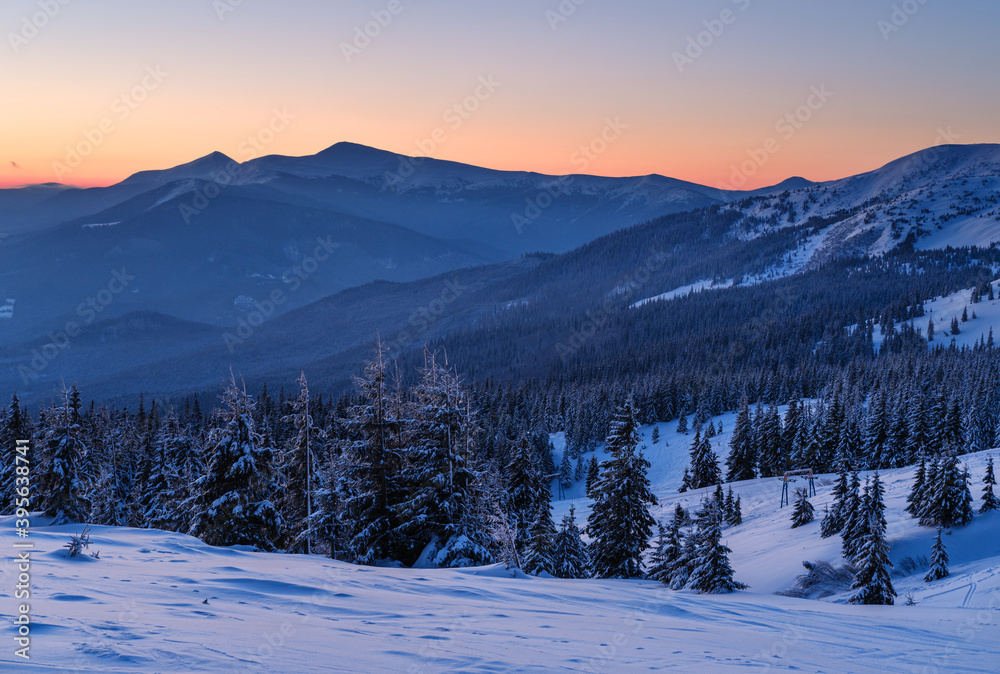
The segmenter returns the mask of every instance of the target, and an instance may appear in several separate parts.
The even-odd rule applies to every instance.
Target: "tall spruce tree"
[[[912,517],[919,517],[924,505],[924,493],[927,481],[927,464],[926,457],[921,455],[919,463],[915,471],[913,484],[910,493],[907,497],[907,505],[906,510]]]
[[[967,525],[973,519],[972,498],[966,474],[960,469],[958,459],[950,449],[941,460],[929,484],[927,498],[921,511],[920,524],[927,526],[942,526],[947,528]]]
[[[657,522],[657,534],[649,561],[649,566],[646,572],[646,578],[662,582],[664,578],[669,576],[670,562],[668,555],[668,530],[662,522]]]
[[[85,521],[90,510],[90,503],[87,497],[87,476],[82,475],[80,469],[87,451],[86,438],[79,413],[81,405],[79,394],[75,386],[71,390],[63,386],[59,395],[59,405],[47,409],[43,415],[44,428],[41,445],[41,455],[38,484],[39,508],[45,515],[53,518],[53,524]]]
[[[315,499],[309,524],[314,541],[325,546],[328,555],[331,559],[349,562],[352,556],[348,538],[349,527],[345,521],[346,503],[349,497],[349,489],[342,476],[343,468],[341,459],[334,455],[325,467],[319,465],[315,477]]]
[[[756,467],[758,459],[756,452],[755,440],[747,402],[744,400],[741,405],[736,417],[730,442],[731,449],[727,462],[728,469],[725,479],[729,482],[733,482],[752,479],[756,478]]]
[[[575,508],[571,505],[569,512],[564,516],[554,542],[552,558],[554,563],[553,575],[559,578],[587,578],[590,574],[590,558],[575,519]]]
[[[798,489],[796,492],[796,499],[792,517],[792,528],[796,528],[812,522],[814,518],[814,508],[808,499],[808,492],[804,489]]]
[[[893,566],[888,556],[889,550],[885,537],[886,528],[885,511],[882,482],[877,471],[867,486],[864,500],[865,506],[865,518],[864,537],[859,541],[857,566],[858,570],[851,588],[858,591],[847,601],[856,604],[866,604],[889,605],[893,604],[896,593],[891,581],[889,569]]]
[[[860,482],[858,472],[852,470],[850,483],[842,512],[844,525],[841,531],[842,537],[842,549],[844,557],[849,560],[854,560],[857,556],[861,539],[866,526],[864,520],[866,515],[863,501],[860,492]]]
[[[529,528],[535,517],[541,488],[544,477],[540,473],[532,455],[529,438],[523,431],[510,448],[510,459],[505,472],[505,480],[510,512],[508,514],[510,524],[518,533],[519,546],[524,544]]]
[[[405,495],[395,509],[398,537],[410,543],[402,561],[411,562],[423,553],[428,564],[446,567],[461,567],[491,563],[493,559],[486,505],[488,501],[474,452],[476,427],[467,390],[454,372],[439,364],[435,355],[427,353],[419,381],[413,391],[410,428],[406,435],[403,469],[399,478]]]
[[[227,546],[236,544],[251,545],[264,550],[274,550],[283,524],[279,511],[267,496],[274,489],[275,469],[275,449],[264,444],[253,419],[255,401],[231,378],[223,397],[224,408],[220,412],[219,425],[211,431],[207,440],[208,472],[195,482],[195,494],[186,502],[192,512],[190,532],[211,545]]]
[[[401,392],[397,388],[395,400],[391,398],[388,386],[385,359],[386,352],[379,340],[374,351],[374,358],[366,363],[363,376],[355,381],[360,391],[360,402],[347,410],[346,429],[355,439],[346,446],[345,479],[352,487],[344,505],[346,518],[353,528],[349,545],[355,560],[361,564],[373,565],[379,560],[400,558],[404,544],[396,534],[397,523],[395,509],[403,497],[399,476],[403,465],[402,448]]]
[[[938,527],[934,544],[932,547],[931,566],[924,579],[927,583],[950,576],[948,568],[949,558],[943,542],[942,535],[943,531],[942,527]]]
[[[593,486],[597,483],[600,473],[600,469],[595,454],[592,454],[588,462],[587,467],[586,480],[585,484],[586,496],[593,498]]]
[[[32,430],[29,417],[22,409],[16,392],[12,397],[10,407],[7,411],[0,426],[0,444],[4,449],[5,460],[0,468],[0,515],[12,514],[15,509],[16,482],[17,476],[16,472],[17,462],[15,458],[18,440],[32,440]],[[25,457],[29,466],[34,465],[34,451],[30,442]]]
[[[537,497],[535,518],[530,527],[527,547],[522,557],[523,571],[530,574],[537,575],[544,573],[555,576],[555,567],[554,550],[557,531],[551,515],[551,503],[552,495],[547,483],[543,481]]]
[[[700,593],[725,593],[748,588],[745,584],[735,581],[729,559],[730,550],[722,541],[722,514],[714,502],[703,507],[703,513],[698,522],[696,555],[691,564],[691,576],[689,580],[690,587]]]
[[[590,546],[592,565],[595,576],[602,578],[632,578],[642,576],[643,554],[647,547],[654,521],[648,510],[649,506],[658,504],[651,492],[647,473],[650,463],[637,451],[640,440],[634,404],[630,396],[614,415],[606,442],[606,449],[612,457],[603,464],[603,472],[594,488],[595,500],[588,522],[588,531],[593,541]]]
[[[716,485],[721,483],[721,474],[715,453],[712,449],[710,440],[702,436],[700,432],[696,430],[695,437],[690,452],[691,461],[689,477],[686,487],[690,489],[698,489]]]
[[[295,434],[287,440],[281,470],[285,483],[280,507],[286,526],[283,535],[284,548],[290,552],[312,552],[313,534],[311,528],[316,477],[314,457],[323,439],[323,433],[314,422],[310,407],[310,394],[307,380],[304,371],[297,381],[300,390],[292,403],[292,413],[281,419],[295,429]]]
[[[1000,507],[1000,501],[994,493],[994,488],[996,481],[994,470],[993,456],[991,454],[988,458],[986,473],[983,481],[984,487],[982,498],[982,504],[979,511],[981,514],[996,510]]]

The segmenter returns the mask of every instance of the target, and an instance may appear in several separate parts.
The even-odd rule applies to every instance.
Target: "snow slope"
[[[943,145],[930,148],[899,159],[871,172],[792,190],[775,192],[737,207],[757,227],[768,222],[758,233],[778,227],[805,225],[812,217],[833,218],[838,221],[825,227],[827,234],[822,246],[810,252],[810,261],[815,265],[835,255],[880,254],[887,252],[913,234],[919,249],[939,249],[947,247],[986,246],[1000,239],[1000,144]]]
[[[226,672],[406,671],[411,672],[584,671],[630,672],[657,669],[685,672],[731,672],[745,669],[824,672],[995,672],[1000,651],[1000,516],[995,512],[946,537],[953,576],[931,584],[922,582],[923,569],[893,579],[901,600],[890,608],[846,605],[844,592],[819,601],[773,595],[793,584],[804,560],[839,561],[839,538],[820,539],[818,521],[791,531],[789,508],[778,508],[780,481],[766,478],[733,485],[743,502],[744,524],[724,530],[737,579],[750,584],[750,590],[720,597],[669,591],[650,581],[562,580],[530,577],[495,566],[460,570],[357,567],[316,557],[259,553],[240,548],[214,548],[188,536],[152,530],[94,527],[91,550],[100,550],[100,559],[65,557],[61,547],[79,525],[52,527],[41,517],[33,521],[31,666],[14,658],[11,644],[0,653],[2,671]],[[676,434],[676,422],[660,423],[661,441],[650,445],[651,427],[644,427],[651,482],[660,502],[653,514],[665,520],[677,502],[695,508],[704,492],[676,493],[693,435]],[[897,567],[904,558],[928,555],[934,532],[901,514],[913,470],[885,472],[889,545]],[[557,519],[575,503],[581,521],[590,509],[581,484],[575,484],[555,506]],[[724,432],[713,439],[713,448],[724,456],[735,414],[712,419]],[[15,566],[9,552],[0,563],[0,582],[13,589]],[[977,484],[982,474],[988,451],[965,458]],[[830,498],[829,478],[818,479],[817,512]],[[4,614],[13,616],[15,603],[9,590],[4,592]],[[912,589],[917,606],[902,606],[905,591]],[[14,519],[3,517],[0,528],[11,532]],[[555,436],[558,455],[563,437]]]
[[[957,348],[973,347],[981,340],[987,340],[992,329],[995,340],[1000,340],[1000,299],[989,301],[984,295],[979,303],[971,304],[972,287],[944,297],[940,297],[924,304],[926,315],[914,321],[914,325],[925,338],[928,322],[933,317],[935,329],[935,337],[930,346],[948,346],[953,342]],[[879,349],[885,336],[877,328],[873,333],[873,344]],[[950,325],[953,318],[958,318],[960,332],[957,336],[950,333]],[[962,309],[966,310],[968,321],[961,322]],[[900,322],[895,324],[897,330],[904,324]]]
[[[922,671],[931,662],[944,671],[989,672],[1000,656],[995,609],[976,611],[928,602],[914,607],[859,607],[774,596],[757,589],[722,597],[668,591],[649,581],[569,581],[524,577],[497,566],[462,570],[424,570],[357,567],[321,559],[209,547],[187,536],[149,530],[96,528],[92,537],[102,559],[65,559],[57,549],[77,527],[38,527],[32,532],[38,548],[33,569],[31,666],[16,662],[9,646],[0,656],[4,672],[69,671],[156,672],[480,671],[631,671],[650,670],[725,672],[751,668],[817,671]],[[746,551],[734,554],[739,575],[748,580]],[[1,577],[12,586],[9,562]],[[11,518],[2,518],[0,525],[11,529]]]

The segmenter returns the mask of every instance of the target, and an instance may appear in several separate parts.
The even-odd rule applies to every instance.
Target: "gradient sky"
[[[961,143],[1000,142],[999,3],[992,0],[896,0],[715,0],[699,2],[652,0],[367,0],[356,2],[305,0],[62,0],[6,0],[1,11],[0,78],[5,101],[0,111],[0,187],[50,181],[82,185],[110,185],[139,170],[173,166],[217,150],[241,161],[263,154],[309,155],[343,139],[406,154],[422,154],[503,169],[626,175],[657,173],[714,186],[745,179],[746,188],[775,183],[794,174],[821,181],[869,170],[905,154],[948,140]],[[371,12],[392,18],[348,60],[342,50],[373,17]],[[687,51],[689,38],[706,46],[680,69],[675,54]],[[87,148],[96,139],[86,157],[73,158],[68,147]],[[626,126],[616,135],[605,130],[608,118]],[[805,121],[776,125],[795,110]],[[825,102],[810,94],[814,87],[833,93]],[[477,85],[490,77],[500,85],[492,91]],[[594,152],[587,160],[578,151],[593,144]]]

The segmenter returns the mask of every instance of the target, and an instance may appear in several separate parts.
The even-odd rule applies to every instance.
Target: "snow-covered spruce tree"
[[[685,588],[689,582],[695,561],[698,556],[698,536],[697,531],[689,531],[682,536],[680,548],[680,553],[670,568],[668,585],[673,590],[680,590]]]
[[[195,482],[193,496],[185,503],[192,513],[189,532],[211,545],[227,546],[236,544],[251,545],[263,550],[274,550],[283,523],[277,508],[266,496],[274,489],[275,472],[274,468],[275,450],[263,444],[253,420],[255,403],[232,377],[222,397],[224,407],[216,413],[218,426],[210,431],[206,442],[207,473]]]
[[[573,481],[573,470],[568,451],[565,451],[563,455],[559,468],[559,484],[565,489],[571,488]]]
[[[510,448],[510,459],[504,474],[509,506],[508,518],[519,533],[518,540],[519,548],[524,546],[530,526],[535,518],[543,478],[533,458],[528,434],[523,431]]]
[[[157,437],[157,444],[163,448],[166,463],[172,468],[171,476],[173,480],[171,486],[173,503],[178,504],[190,496],[193,482],[204,473],[203,450],[200,440],[188,425],[183,425],[177,416],[171,412],[167,417]],[[175,517],[180,521],[179,513],[175,513]]]
[[[742,515],[741,496],[737,495],[735,499],[731,513],[726,520],[729,525],[734,526],[742,524],[743,520]]]
[[[972,497],[967,478],[959,466],[958,458],[953,451],[948,451],[939,463],[938,470],[934,471],[933,481],[929,482],[928,497],[921,512],[920,523],[925,526],[942,526],[947,528],[966,525],[973,520]]]
[[[688,489],[698,489],[719,484],[722,480],[717,458],[711,447],[710,440],[701,436],[700,432],[696,431],[695,438],[690,451],[691,462]]]
[[[865,515],[864,504],[860,491],[860,479],[857,471],[852,471],[847,495],[843,505],[842,516],[844,524],[841,530],[842,538],[842,550],[844,558],[851,560],[856,558],[862,534],[866,526],[864,522]]]
[[[722,514],[713,503],[706,506],[698,523],[696,556],[691,565],[691,576],[688,583],[691,588],[701,593],[725,593],[748,588],[745,584],[735,581],[728,556],[731,551],[722,541]]]
[[[144,526],[150,528],[173,531],[178,529],[181,525],[178,517],[181,512],[176,499],[173,485],[177,482],[174,472],[174,467],[168,462],[163,444],[157,443],[155,458],[152,463],[150,473],[143,486],[143,494],[142,503],[145,509],[143,514]]]
[[[81,475],[79,469],[87,449],[79,412],[81,405],[79,393],[75,386],[70,390],[63,386],[60,392],[60,404],[43,411],[44,428],[40,450],[40,460],[37,492],[38,496],[38,507],[46,516],[53,517],[53,524],[85,521],[90,510],[85,476]]]
[[[979,511],[981,514],[996,510],[1000,507],[1000,501],[994,493],[994,487],[996,483],[994,472],[993,456],[991,454],[988,458],[986,473],[983,481],[984,487],[982,498],[982,504]]]
[[[660,436],[659,434],[659,430],[658,426],[654,426],[651,435],[651,443],[655,445],[658,444]]]
[[[600,474],[600,468],[595,454],[592,454],[588,462],[587,467],[585,487],[587,497],[593,497],[593,487],[596,483]]]
[[[647,474],[650,463],[636,450],[640,441],[635,409],[631,396],[617,411],[611,423],[610,432],[606,440],[606,449],[612,457],[603,464],[603,472],[594,488],[595,500],[588,522],[588,532],[592,540],[590,550],[594,575],[601,578],[633,578],[641,576],[643,564],[642,556],[647,547],[654,521],[647,509],[658,503],[651,491]]]
[[[95,431],[92,463],[94,472],[93,488],[90,497],[91,503],[90,522],[101,525],[114,526],[124,526],[125,522],[131,483],[124,471],[118,469],[121,464],[126,464],[122,429],[127,423],[127,413],[122,411],[120,421],[117,414],[102,408],[93,420]]]
[[[754,436],[756,457],[759,477],[770,477],[782,474],[787,468],[787,451],[782,441],[782,431],[780,417],[776,404],[771,404],[763,414],[762,418],[757,421]]]
[[[838,478],[833,490],[834,501],[832,508],[828,506],[821,523],[821,537],[827,538],[839,533],[844,528],[850,491],[846,465],[842,464],[838,472]]]
[[[724,522],[725,516],[725,495],[721,484],[717,484],[712,496],[713,504],[719,511],[720,515],[722,515]]]
[[[547,483],[541,481],[536,506],[536,515],[529,529],[526,549],[521,557],[523,566],[522,570],[526,573],[538,575],[544,572],[550,575],[555,575],[554,549],[557,532],[551,513],[551,491]]]
[[[340,458],[335,456],[323,467],[319,467],[315,476],[316,484],[310,527],[314,542],[325,546],[329,558],[349,562],[351,556],[347,541],[349,528],[345,522],[346,502],[348,498],[348,489],[341,475],[343,468]]]
[[[906,511],[913,517],[919,517],[924,507],[924,499],[927,480],[927,464],[926,457],[921,455],[919,463],[915,472],[913,484],[910,493],[907,497],[907,504]]]
[[[828,504],[824,510],[824,514],[821,520],[820,533],[822,538],[829,538],[839,533],[843,525],[836,516],[835,511],[831,509]]]
[[[949,558],[942,537],[943,529],[939,526],[934,543],[932,547],[931,566],[924,578],[925,582],[932,582],[949,576],[949,572],[948,568]]]
[[[300,390],[292,403],[292,413],[281,419],[295,429],[295,435],[288,439],[281,459],[281,473],[284,479],[284,485],[280,507],[281,513],[286,525],[282,535],[282,545],[290,553],[312,552],[312,534],[310,526],[312,513],[315,482],[315,456],[322,451],[321,445],[325,438],[323,432],[314,422],[310,409],[310,394],[306,377],[303,371],[297,381]]]
[[[678,488],[678,493],[683,493],[687,491],[691,488],[691,481],[690,472],[689,468],[685,468],[683,474],[680,486]]]
[[[814,518],[814,506],[808,501],[808,492],[804,489],[796,489],[796,500],[792,515],[792,524],[791,528],[796,528],[812,522]]]
[[[680,503],[676,503],[673,514],[673,519],[677,521],[679,527],[683,527],[691,525],[693,521],[685,508]]]
[[[888,556],[889,550],[885,537],[886,525],[884,514],[885,508],[882,484],[877,471],[866,488],[864,503],[864,514],[866,522],[863,538],[858,546],[857,573],[851,588],[858,591],[849,599],[849,603],[860,604],[893,605],[896,594],[891,581],[889,569],[893,566]]]
[[[728,523],[733,519],[735,506],[735,496],[731,485],[730,487],[729,485],[723,505],[723,513],[725,521]]]
[[[667,529],[662,522],[657,522],[657,535],[649,559],[649,564],[646,574],[646,578],[652,580],[657,580],[662,582],[663,578],[669,574],[669,562],[667,558],[668,537],[668,533]]]
[[[404,496],[395,509],[397,524],[396,534],[412,546],[404,561],[414,561],[420,556],[426,564],[443,567],[459,567],[493,563],[486,504],[489,500],[483,492],[480,474],[475,465],[474,440],[477,432],[468,393],[455,373],[438,364],[434,355],[427,352],[418,384],[414,388],[403,452],[404,461],[400,481]]]
[[[16,469],[15,450],[18,440],[30,440],[32,436],[32,429],[29,416],[21,409],[19,398],[16,393],[12,397],[10,407],[7,411],[0,426],[0,445],[3,449],[5,459],[0,467],[0,515],[13,514],[15,509],[16,481]],[[26,457],[30,466],[35,464],[34,447],[29,443]]]
[[[688,423],[685,411],[682,409],[679,415],[676,431],[679,434],[687,434],[688,430]]]
[[[401,405],[398,398],[402,394],[397,388],[396,399],[391,398],[388,389],[384,349],[379,341],[375,346],[373,359],[365,363],[363,375],[355,381],[361,395],[359,402],[346,410],[345,428],[353,439],[345,448],[344,481],[351,486],[344,505],[345,519],[351,526],[349,548],[356,563],[370,565],[385,559],[399,559],[403,545],[394,532],[398,524],[394,509],[403,497],[399,479],[403,463],[401,446],[402,420],[399,416]]]
[[[590,576],[590,558],[575,519],[575,509],[572,505],[568,514],[564,516],[554,542],[553,555],[554,568],[552,574],[559,578],[586,578]]]
[[[754,479],[756,475],[756,466],[758,461],[754,431],[750,418],[749,407],[745,399],[741,404],[733,428],[733,432],[730,443],[731,449],[727,462],[726,481],[731,482]]]

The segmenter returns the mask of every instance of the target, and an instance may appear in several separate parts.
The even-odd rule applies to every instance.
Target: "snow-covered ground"
[[[191,537],[162,531],[94,527],[91,550],[100,550],[100,559],[65,557],[61,547],[80,526],[49,527],[43,519],[33,521],[31,664],[15,659],[12,639],[0,655],[2,671],[220,672],[406,671],[410,672],[585,671],[627,672],[657,669],[688,672],[770,671],[849,672],[996,672],[1000,656],[1000,514],[992,513],[945,537],[951,560],[951,578],[924,584],[922,568],[893,579],[901,600],[892,608],[845,605],[843,592],[819,601],[773,595],[791,586],[806,560],[839,561],[839,538],[821,539],[818,521],[790,530],[790,508],[779,509],[780,482],[775,478],[734,484],[742,499],[744,524],[724,530],[737,579],[750,584],[750,590],[717,597],[670,591],[653,582],[532,578],[497,566],[458,570],[357,567],[320,558],[211,547]],[[660,442],[651,445],[651,427],[644,427],[652,486],[660,501],[653,515],[666,520],[677,501],[694,508],[705,492],[676,493],[693,435],[677,435],[675,422],[659,424]],[[888,536],[893,562],[929,555],[933,533],[902,513],[913,469],[885,471]],[[0,565],[6,616],[15,615],[13,554],[8,551]],[[581,521],[591,505],[578,483],[555,506],[557,521],[574,503]],[[988,451],[965,458],[974,479],[976,503]],[[712,440],[716,451],[724,455],[735,414],[719,416],[725,431]],[[830,498],[829,476],[819,478],[814,502],[819,515]],[[902,606],[905,591],[912,590],[917,606]],[[3,517],[0,528],[13,531],[13,518]]]
[[[668,301],[679,297],[683,297],[695,292],[699,292],[711,289],[722,289],[732,287],[733,279],[720,282],[713,281],[712,279],[704,279],[693,283],[682,286],[656,296],[643,299],[632,304],[630,308],[640,307],[648,303],[660,301]]]
[[[914,325],[925,337],[929,320],[933,318],[935,329],[935,337],[930,346],[942,345],[947,346],[953,342],[957,348],[973,347],[981,340],[987,340],[991,329],[994,334],[994,340],[1000,342],[1000,299],[990,300],[983,296],[980,303],[971,304],[972,287],[947,296],[937,298],[925,304],[926,315],[914,321]],[[876,348],[880,347],[884,337],[877,328],[873,334],[873,342]],[[953,318],[959,319],[959,335],[951,335],[950,325]],[[967,312],[968,321],[960,322],[963,309]],[[904,323],[895,323],[897,331]]]

